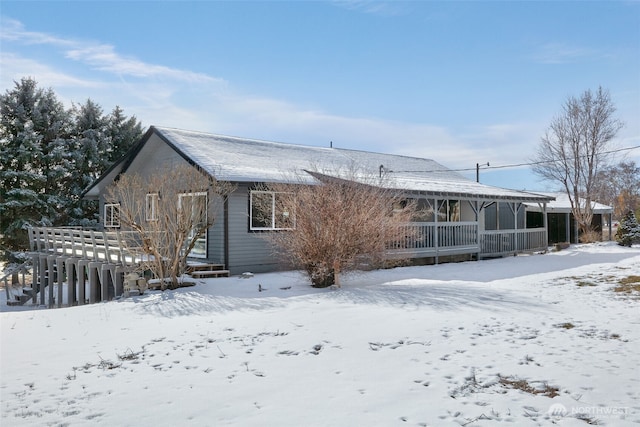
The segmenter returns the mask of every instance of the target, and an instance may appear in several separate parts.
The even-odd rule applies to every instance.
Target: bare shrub
[[[106,203],[119,203],[119,219],[122,231],[130,231],[122,234],[129,248],[143,254],[140,260],[141,269],[150,271],[161,280],[162,288],[166,286],[173,288],[179,286],[179,279],[185,271],[187,258],[194,248],[214,222],[224,200],[234,188],[230,183],[220,181],[191,165],[163,165],[154,173],[149,176],[125,173],[107,190]]]
[[[265,185],[266,190],[278,195],[268,201],[276,206],[264,206],[264,212],[276,212],[280,215],[276,220],[286,229],[265,235],[278,253],[290,261],[293,266],[304,269],[308,275],[314,287],[340,286],[339,274],[355,270],[361,262],[379,266],[386,257],[387,249],[402,247],[404,240],[414,238],[412,229],[407,226],[415,212],[415,202],[407,200],[400,192],[388,188],[388,180],[352,169],[344,171],[331,172],[331,176],[318,171],[306,171],[317,180],[314,184],[309,184],[309,176],[301,175],[287,181],[290,183],[273,183]]]
[[[602,234],[598,231],[593,230],[589,230],[580,234],[579,239],[581,243],[594,243],[600,241],[602,241]]]

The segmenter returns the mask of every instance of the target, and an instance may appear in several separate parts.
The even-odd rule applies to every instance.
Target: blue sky
[[[526,167],[504,168],[500,166],[526,163],[532,160],[543,132],[568,96],[601,86],[609,90],[625,125],[615,143],[618,148],[640,146],[640,2],[555,1],[389,2],[359,1],[314,2],[128,1],[1,1],[0,6],[0,78],[2,94],[23,76],[34,77],[41,87],[51,87],[67,105],[93,99],[108,112],[117,104],[142,123],[299,144],[342,147],[431,158],[453,169],[472,169],[463,173],[475,180],[475,163],[492,164],[481,171],[481,182],[514,189],[553,190],[557,184],[541,182]],[[640,149],[626,151],[628,158],[640,164]]]

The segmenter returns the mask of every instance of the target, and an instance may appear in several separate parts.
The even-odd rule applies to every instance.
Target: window
[[[525,214],[524,205],[521,203],[497,202],[493,202],[485,207],[484,206],[485,230],[511,230],[516,228],[521,229],[525,228]]]
[[[269,191],[251,191],[250,196],[250,230],[284,230],[294,228],[294,213],[290,206],[286,206],[286,202],[287,197],[283,197],[283,194]]]
[[[457,200],[439,200],[438,203],[438,222],[458,222],[461,220],[460,215],[460,202]]]
[[[433,199],[428,199],[418,198],[416,206],[416,211],[412,220],[415,222],[434,222],[435,218],[434,208],[435,204]]]
[[[185,220],[190,221],[195,227],[190,230],[187,238],[190,242],[196,232],[195,226],[199,228],[207,223],[207,192],[199,192],[197,193],[184,193],[179,195],[178,203],[179,211],[184,217]],[[195,245],[189,255],[190,257],[201,258],[206,258],[207,254],[207,230],[203,235],[197,239]]]
[[[104,227],[109,228],[116,228],[120,227],[120,221],[119,217],[120,203],[112,203],[110,204],[104,204]]]
[[[158,200],[159,198],[158,193],[150,193],[146,195],[146,204],[145,217],[147,221],[157,221],[158,219],[157,206],[158,208]]]

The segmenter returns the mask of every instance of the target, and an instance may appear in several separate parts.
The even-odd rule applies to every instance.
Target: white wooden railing
[[[451,223],[417,222],[404,225],[406,238],[389,248],[390,254],[408,254],[412,257],[425,257],[452,254],[477,254],[481,257],[499,256],[512,253],[540,250],[547,248],[547,231],[543,228],[515,230],[479,231],[477,222],[459,222]]]
[[[543,250],[547,248],[547,232],[545,228],[536,228],[534,229],[511,230],[483,231],[480,236],[480,240],[481,256],[499,256],[507,254],[529,251]]]
[[[130,238],[132,232],[114,231],[97,231],[72,228],[32,227],[29,230],[29,238],[32,251],[52,255],[66,256],[79,258],[98,262],[102,261],[118,265],[135,265],[139,259],[140,254],[129,247],[124,237]]]
[[[132,272],[139,268],[139,263],[143,258],[135,239],[135,235],[130,232],[116,231],[96,231],[73,228],[32,227],[28,229],[33,267],[33,286],[30,294],[35,305],[40,298],[40,305],[49,307],[90,303],[105,301],[124,294],[124,275]]]
[[[390,255],[410,253],[412,257],[417,257],[436,256],[440,253],[444,254],[449,253],[477,253],[479,249],[478,240],[478,226],[476,222],[437,223],[434,222],[414,222],[404,226],[406,238],[389,248]]]

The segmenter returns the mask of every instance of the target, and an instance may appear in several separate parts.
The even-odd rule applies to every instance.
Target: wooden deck
[[[32,227],[29,231],[33,270],[33,290],[29,296],[35,305],[39,296],[41,306],[58,307],[106,301],[125,295],[125,274],[139,271],[141,262],[147,257],[138,247],[132,247],[127,242],[135,241],[125,231],[97,231],[72,228]],[[219,265],[206,264],[192,268],[192,277],[215,277],[228,276],[230,272]]]

